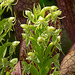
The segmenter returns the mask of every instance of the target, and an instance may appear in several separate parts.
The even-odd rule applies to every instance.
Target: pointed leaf
[[[60,34],[61,30],[62,29],[56,29],[55,33],[58,35]]]
[[[52,38],[52,42],[54,42],[54,44],[57,39],[57,35],[53,35]]]
[[[48,46],[45,52],[45,57],[47,57],[49,53],[50,52],[52,47],[53,47],[54,43],[52,41]]]
[[[60,44],[58,43],[56,43],[56,47],[60,50],[58,51],[62,51],[62,48]]]
[[[39,73],[37,69],[38,68],[36,68],[33,66],[31,66],[30,71],[32,75],[39,75]]]
[[[60,65],[58,60],[54,60],[54,64],[57,69],[59,69],[59,65]]]
[[[30,73],[30,71],[31,65],[26,62],[27,61],[23,61],[21,62],[22,64],[23,71],[29,75]]]
[[[0,25],[0,36],[3,32],[3,27],[4,26]]]
[[[3,10],[0,10],[0,15],[2,15],[6,7],[4,7]]]
[[[5,75],[4,74],[6,68],[5,66],[2,68],[1,75]]]
[[[6,48],[12,44],[9,42],[8,42],[4,44],[0,47],[0,58],[5,56],[7,49]]]
[[[59,53],[57,53],[53,58],[53,60],[58,60],[59,56]]]
[[[36,52],[40,53],[40,46],[38,45],[36,40],[32,37],[30,37],[31,42],[33,47]]]

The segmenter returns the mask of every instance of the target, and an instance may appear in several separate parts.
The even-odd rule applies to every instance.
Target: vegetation
[[[50,72],[51,73],[53,69],[54,69],[53,73],[49,75],[59,75],[60,66],[58,58],[59,58],[59,53],[55,53],[57,54],[53,56],[52,57],[54,50],[55,52],[57,47],[59,50],[60,51],[62,51],[60,44],[61,44],[60,41],[61,36],[60,35],[61,30],[60,28],[60,24],[58,29],[56,29],[56,23],[57,19],[59,19],[58,15],[59,16],[61,15],[61,11],[55,6],[48,7],[44,7],[42,10],[40,5],[38,5],[36,9],[35,5],[35,3],[33,7],[33,12],[29,10],[25,10],[25,15],[23,14],[26,19],[27,17],[27,24],[21,24],[22,29],[23,27],[23,32],[22,34],[23,38],[26,42],[26,45],[28,48],[30,44],[32,48],[33,49],[30,49],[27,55],[26,61],[27,59],[29,62],[29,64],[25,61],[22,61],[22,75],[26,74],[30,74],[31,73],[33,75],[46,75]],[[11,73],[14,69],[15,70],[16,65],[18,61],[18,58],[12,58],[12,54],[15,52],[16,48],[16,46],[20,43],[19,41],[15,41],[11,42],[9,40],[10,36],[10,32],[14,30],[14,26],[16,21],[16,17],[3,18],[2,20],[1,16],[6,8],[7,12],[9,11],[7,10],[11,10],[12,13],[12,7],[14,0],[0,0],[0,30],[0,65],[1,73],[0,75],[4,75],[4,72],[6,72],[6,75],[11,75]],[[48,21],[52,21],[50,22],[54,23],[54,26],[47,26],[49,25]],[[46,11],[49,11],[49,13],[45,16]],[[9,38],[5,39],[6,34],[7,36],[8,34]],[[6,56],[7,51],[9,52],[8,56]],[[50,66],[53,64],[54,64],[54,67]],[[7,69],[9,70],[6,70]]]
[[[30,44],[32,48],[32,49],[29,50],[26,60],[30,61],[29,62],[29,65],[26,61],[22,61],[23,69],[23,75],[25,74],[29,74],[31,73],[33,75],[47,75],[49,71],[51,73],[52,69],[54,69],[54,71],[52,74],[49,75],[59,75],[59,59],[58,61],[59,55],[59,53],[55,53],[57,54],[52,57],[53,52],[56,50],[57,47],[59,50],[60,51],[62,51],[60,44],[60,37],[61,39],[60,33],[61,31],[60,26],[60,24],[58,29],[56,29],[56,22],[59,17],[57,16],[61,15],[61,11],[55,6],[48,7],[44,7],[42,10],[39,4],[36,9],[35,7],[35,3],[33,7],[33,12],[29,10],[25,10],[25,14],[24,17],[27,18],[27,24],[21,24],[21,26],[23,29],[23,34],[22,32],[23,40],[24,38],[26,42],[26,46],[29,47]],[[48,23],[51,19],[51,22],[54,22],[55,26],[47,26],[49,25]],[[45,12],[48,11],[50,12],[45,16]],[[56,67],[51,67],[52,64],[56,65],[54,66]],[[58,71],[55,70],[57,70],[58,68]]]
[[[11,70],[8,72],[8,70],[6,75],[8,75],[8,73],[12,74],[10,73],[15,69],[13,68],[15,64],[17,64],[18,59],[17,58],[13,58],[12,60],[12,54],[15,52],[16,46],[21,42],[17,41],[9,42],[10,35],[10,31],[13,31],[13,27],[15,24],[15,17],[3,18],[2,20],[1,16],[6,8],[8,13],[9,8],[10,9],[12,13],[12,6],[11,6],[14,1],[15,0],[0,0],[0,4],[1,2],[0,7],[0,69],[2,69],[1,74],[0,75],[4,75],[4,73],[6,69],[6,67]],[[9,35],[9,38],[7,39],[5,39],[6,34],[7,35]],[[9,51],[9,55],[6,57],[7,50],[9,50],[8,53]]]

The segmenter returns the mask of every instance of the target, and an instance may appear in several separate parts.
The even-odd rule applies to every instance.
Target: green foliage
[[[39,73],[37,69],[36,70],[35,66],[32,65],[30,69],[31,74],[34,75],[39,75]]]
[[[1,2],[0,6],[0,10],[3,14],[2,7],[4,7],[3,11],[7,6],[7,13],[9,9],[10,9],[12,13],[12,5],[11,7],[12,3],[16,0],[0,0],[0,4]],[[0,15],[2,15],[1,13]]]
[[[9,38],[5,39],[5,37],[8,33],[10,35],[10,31],[13,31],[13,27],[15,23],[15,19],[16,21],[15,17],[3,18],[2,20],[1,16],[6,8],[8,12],[9,8],[10,9],[12,13],[12,6],[11,6],[14,1],[15,0],[0,0],[0,69],[2,69],[1,74],[0,75],[4,75],[4,73],[6,69],[7,66],[8,68],[10,71],[10,72],[7,72],[6,75],[11,75],[11,72],[12,72],[15,65],[16,63],[17,65],[18,59],[16,58],[10,59],[12,58],[12,54],[15,52],[16,48],[16,46],[21,42],[17,41],[9,42],[9,40],[7,40],[11,37],[9,36]],[[9,56],[6,57],[7,50],[9,50]]]
[[[20,62],[22,63],[22,67],[23,71],[22,70],[22,75],[26,74],[24,73],[30,74],[30,71],[31,65],[24,61]]]
[[[58,51],[62,51],[60,44],[60,35],[61,29],[59,28],[60,29],[56,29],[56,26],[55,27],[53,26],[48,26],[48,22],[51,20],[52,23],[53,21],[55,25],[56,25],[56,22],[59,15],[61,15],[61,11],[55,6],[48,7],[44,7],[42,10],[39,4],[37,7],[38,8],[35,8],[35,4],[34,3],[33,12],[28,10],[25,10],[26,17],[28,18],[27,23],[28,24],[21,24],[21,28],[22,27],[24,32],[22,34],[23,38],[26,39],[26,45],[28,48],[29,44],[31,45],[33,49],[29,52],[27,57],[26,60],[31,61],[30,64],[27,63],[26,62],[21,64],[25,65],[24,64],[26,63],[27,65],[25,66],[29,65],[28,66],[30,65],[30,73],[33,75],[47,75],[47,74],[51,68],[52,63],[54,63],[55,67],[55,69],[59,69],[59,62],[58,57],[59,59],[59,54],[57,53],[52,59],[52,55],[53,53],[56,49],[57,48],[60,50]],[[48,13],[45,17],[45,12],[48,11],[49,11],[49,15]],[[28,69],[26,68],[22,67],[24,68],[22,69]],[[24,72],[27,73],[27,71]],[[53,75],[55,75],[54,72]],[[32,25],[33,24],[35,25]]]

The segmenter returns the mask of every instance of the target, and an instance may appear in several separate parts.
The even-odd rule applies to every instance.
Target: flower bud
[[[41,43],[45,40],[44,38],[40,36],[40,38],[39,36],[37,40],[40,44]]]
[[[32,13],[28,10],[25,10],[25,14],[27,15]]]
[[[11,22],[15,21],[15,17],[11,17],[7,20],[10,22]]]
[[[12,46],[16,46],[21,42],[17,41],[14,41],[12,44]]]
[[[53,13],[57,16],[61,15],[62,12],[59,10]]]
[[[58,42],[60,42],[61,36],[58,36],[57,39]]]
[[[29,52],[28,55],[32,57],[30,58],[33,58],[35,54],[33,52]]]
[[[22,33],[23,38],[26,38],[28,36],[24,33]]]
[[[53,11],[58,9],[57,6],[51,6],[51,8]]]
[[[25,14],[30,18],[34,18],[34,16],[32,12],[28,10],[25,10]]]
[[[49,25],[47,30],[49,34],[50,33],[56,29],[52,26],[49,27]]]
[[[42,23],[42,22],[46,20],[44,18],[40,16],[38,20],[38,21]]]
[[[21,27],[25,29],[29,28],[28,27],[28,25],[26,24],[21,24]]]
[[[17,63],[18,59],[17,58],[13,58],[10,62],[10,63],[15,64]]]

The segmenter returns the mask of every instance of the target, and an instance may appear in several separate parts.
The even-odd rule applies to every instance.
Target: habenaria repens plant
[[[5,39],[5,37],[8,33],[10,36],[10,31],[14,31],[13,30],[12,26],[13,27],[15,23],[15,17],[11,17],[2,19],[1,16],[6,8],[8,12],[9,8],[10,9],[12,13],[12,6],[11,6],[14,1],[15,0],[0,0],[0,69],[2,69],[0,75],[4,75],[4,72],[6,72],[6,75],[11,75],[11,73],[15,68],[14,67],[17,63],[18,59],[16,58],[10,59],[12,58],[12,54],[15,52],[16,48],[16,46],[21,42],[17,41],[9,42],[9,39],[8,41],[9,37],[8,39]],[[6,57],[7,50],[9,50],[9,56]],[[8,69],[8,71],[6,71],[6,66]],[[5,43],[4,44],[4,42],[5,42]]]
[[[60,50],[58,51],[62,51],[60,44],[60,37],[61,39],[60,33],[61,31],[60,26],[57,30],[55,25],[55,27],[53,26],[48,26],[49,24],[47,23],[51,20],[52,23],[53,21],[56,26],[56,22],[59,17],[57,17],[61,15],[61,11],[59,10],[57,6],[52,6],[44,7],[42,10],[39,4],[36,9],[34,4],[33,11],[33,12],[29,10],[25,10],[25,14],[24,17],[28,18],[27,20],[27,24],[21,24],[22,29],[23,27],[23,31],[22,35],[24,40],[25,38],[27,48],[29,45],[29,43],[32,47],[32,49],[28,52],[28,56],[27,56],[26,60],[29,60],[30,62],[30,64],[26,63],[28,62],[22,61],[23,69],[23,75],[25,74],[29,74],[31,73],[33,75],[47,75],[49,71],[51,73],[52,69],[53,68],[54,68],[54,70],[53,74],[50,74],[51,75],[59,75],[59,62],[58,57],[59,59],[59,53],[57,53],[53,58],[52,55],[53,53],[56,49],[57,48]],[[49,15],[48,13],[45,17],[45,12],[48,11],[49,11]],[[52,67],[51,66],[54,62],[55,67]],[[55,70],[58,69],[58,71]]]

